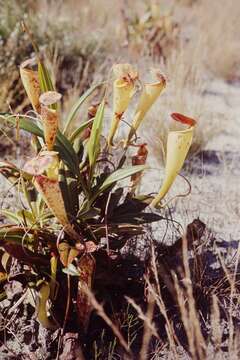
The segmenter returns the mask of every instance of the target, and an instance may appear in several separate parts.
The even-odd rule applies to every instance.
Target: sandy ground
[[[212,137],[204,147],[203,151],[196,156],[192,157],[185,168],[184,174],[191,183],[191,193],[188,197],[175,200],[169,204],[173,218],[181,223],[184,228],[189,223],[195,218],[198,217],[208,225],[219,237],[229,241],[234,240],[240,240],[240,229],[239,225],[240,205],[239,199],[240,187],[239,177],[240,173],[240,144],[239,140],[240,136],[240,121],[239,117],[240,111],[240,105],[239,101],[240,93],[240,86],[229,84],[222,80],[215,80],[208,83],[208,91],[204,96],[204,106],[211,115],[209,121],[213,121],[217,124]],[[163,177],[165,171],[161,168],[158,170],[153,170],[143,178],[142,185],[143,190],[146,186],[149,191],[157,191]],[[168,199],[177,194],[185,193],[188,187],[183,179],[179,177],[176,181],[170,193],[165,199]],[[150,155],[148,162],[152,168],[159,168],[159,164],[156,158]]]
[[[203,221],[210,225],[213,230],[226,240],[235,240],[240,239],[240,229],[239,225],[240,205],[239,199],[240,189],[239,174],[240,176],[240,144],[239,140],[240,136],[240,120],[239,116],[240,112],[240,105],[239,101],[240,93],[240,88],[232,85],[229,85],[222,81],[215,81],[208,85],[211,92],[206,96],[207,107],[217,109],[216,117],[219,117],[219,125],[222,130],[212,138],[206,146],[206,150],[211,154],[210,150],[216,151],[216,156],[208,159],[203,155],[200,159],[200,167],[201,173],[199,176],[194,174],[190,177],[192,188],[192,193],[188,198],[182,201],[182,205],[193,217],[199,215]]]

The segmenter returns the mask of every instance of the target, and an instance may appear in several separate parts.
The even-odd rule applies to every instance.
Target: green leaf
[[[19,128],[42,138],[44,138],[43,130],[38,127],[34,121],[34,120],[27,118],[23,116],[15,116],[7,113],[5,114],[0,116],[0,122],[4,124],[5,122],[9,122],[11,124],[15,127],[17,127],[18,125]]]
[[[0,230],[0,246],[2,241],[3,243],[7,242],[10,242],[22,244],[23,238],[27,242],[31,241],[30,238],[31,235],[28,235],[24,229],[20,228],[15,228],[1,227]]]
[[[81,106],[86,100],[98,87],[102,86],[103,82],[99,84],[93,86],[84,93],[73,106],[69,113],[67,118],[65,127],[63,131],[63,134],[67,134],[69,131],[76,116],[78,111]]]
[[[16,224],[19,224],[17,223],[21,222],[21,220],[18,215],[14,212],[6,210],[1,210],[0,213],[2,215],[8,219],[12,221]]]
[[[121,235],[128,236],[132,237],[133,236],[139,235],[144,233],[144,230],[142,226],[140,225],[131,224],[127,223],[123,224],[122,223],[120,224],[110,224],[108,227],[108,231],[109,235],[115,235],[119,236]],[[97,236],[101,237],[106,235],[106,226],[104,225],[100,225],[93,229],[94,235]]]
[[[22,191],[30,209],[31,209],[33,217],[32,219],[32,223],[34,223],[35,219],[34,220],[36,213],[35,215],[34,210],[32,206],[32,202],[36,202],[37,200],[37,194],[34,188],[33,187],[29,188],[29,182],[27,182],[22,178],[20,179],[21,187],[21,191]]]
[[[42,92],[53,91],[55,90],[51,79],[50,74],[47,68],[44,64],[43,62],[39,61],[38,64],[38,74],[40,86],[40,88]],[[57,108],[57,104],[54,104],[49,107],[56,110]]]
[[[78,195],[77,180],[71,177],[66,170],[63,164],[62,164],[59,170],[59,184],[62,194],[64,201],[65,208],[70,220],[72,219],[70,218],[76,217],[77,213],[79,209],[79,202]]]
[[[98,108],[96,115],[94,119],[90,137],[88,143],[88,155],[90,167],[92,170],[96,162],[100,147],[100,138],[102,130],[103,119],[104,113],[105,101],[102,101]]]
[[[55,147],[57,149],[55,150],[59,152],[61,158],[72,172],[75,175],[79,176],[80,173],[79,168],[79,162],[78,157],[72,145],[68,139],[58,130],[57,135],[57,139]]]
[[[84,153],[84,146],[82,141],[79,137],[78,139],[76,139],[73,145],[74,151],[76,152],[78,159],[79,163],[81,163],[83,159]]]
[[[102,193],[111,186],[114,187],[117,182],[135,174],[136,173],[144,170],[148,167],[145,165],[138,165],[134,166],[122,169],[119,169],[115,171],[109,176],[107,178],[102,184],[97,191],[97,189],[96,189],[93,194],[92,198],[85,204],[83,204],[83,207],[84,211],[85,211],[90,208],[90,207],[101,193]]]
[[[79,163],[77,155],[72,145],[68,139],[58,130],[56,142],[55,146],[55,150],[59,153],[60,157],[65,163],[74,175],[79,175]],[[2,120],[3,124],[6,121],[10,123],[15,126],[19,125],[19,128],[37,136],[44,138],[44,134],[42,129],[37,126],[33,119],[29,119],[24,117],[18,117],[7,114],[0,116],[0,123]]]
[[[109,218],[114,211],[121,199],[123,195],[123,188],[119,188],[112,192],[109,201],[107,212]],[[107,203],[105,206],[104,211],[105,211]]]
[[[159,221],[163,219],[162,216],[152,213],[127,213],[119,215],[117,212],[108,220],[112,223],[118,223],[118,224],[122,223],[137,224],[137,225]]]
[[[133,175],[146,169],[148,167],[145,165],[138,165],[134,166],[122,169],[119,169],[114,172],[104,181],[99,190],[98,193],[100,193],[107,189],[108,187],[117,182]]]
[[[73,132],[69,138],[69,140],[72,144],[78,136],[93,122],[93,119],[92,119],[85,122],[78,127],[80,128],[78,128]]]
[[[39,61],[38,64],[38,74],[39,78],[40,86],[42,92],[53,91],[54,91],[54,87],[48,70],[46,66],[45,66],[43,62]]]
[[[42,61],[38,61],[38,74],[41,92],[54,91],[55,89],[52,82],[50,74],[47,68]],[[49,106],[52,109],[57,110],[57,104],[53,104]]]
[[[100,210],[96,208],[91,208],[85,212],[81,213],[80,220],[82,221],[86,221],[100,215]]]
[[[125,199],[123,203],[116,207],[114,210],[113,216],[119,216],[123,215],[127,213],[141,213],[149,204],[149,203],[144,201],[146,197],[141,200],[137,197],[132,198],[131,195],[128,194]]]
[[[34,224],[35,220],[33,216],[32,212],[31,212],[27,210],[20,210],[16,212],[12,212],[7,210],[1,210],[0,213],[6,217],[7,218],[11,220],[16,224],[23,223],[26,221],[27,221],[27,225],[31,225]]]

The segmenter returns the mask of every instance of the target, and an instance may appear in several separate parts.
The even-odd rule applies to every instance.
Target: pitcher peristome
[[[58,174],[59,162],[58,153],[54,151],[41,151],[37,156],[27,161],[24,166],[22,170],[25,172],[30,174],[34,176],[41,175],[46,171],[48,178],[52,180],[57,180],[58,178]]]

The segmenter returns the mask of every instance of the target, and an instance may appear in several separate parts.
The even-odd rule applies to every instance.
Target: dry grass
[[[134,300],[127,298],[128,302],[136,312],[139,321],[143,323],[144,328],[141,339],[138,356],[139,359],[159,360],[160,358],[177,360],[190,358],[199,360],[210,359],[220,360],[229,358],[238,360],[239,354],[239,336],[233,320],[240,303],[237,299],[239,295],[238,273],[239,249],[236,254],[235,264],[230,272],[219,251],[218,257],[224,276],[213,286],[208,287],[203,278],[206,264],[200,248],[195,248],[194,252],[195,256],[194,271],[189,268],[194,265],[190,265],[189,240],[183,236],[182,247],[182,268],[176,266],[176,270],[169,271],[167,275],[172,287],[176,308],[179,313],[179,320],[171,314],[171,309],[166,299],[166,288],[170,289],[169,283],[159,284],[167,268],[160,267],[153,248],[149,272],[153,275],[152,279],[145,277],[147,301],[144,312]],[[162,315],[165,321],[165,334],[159,323],[158,312]],[[205,302],[204,296],[208,297],[210,307],[206,308],[199,302]],[[119,351],[118,345],[115,349],[115,356],[118,357]],[[111,330],[115,333],[115,324],[110,324]],[[118,359],[126,359],[122,354]],[[96,303],[95,306],[97,310],[100,305]],[[202,300],[198,298],[201,292]],[[155,304],[155,309],[153,312],[153,304]],[[199,291],[198,297],[195,290]],[[208,315],[204,314],[204,309]]]
[[[76,4],[72,1],[50,1],[32,2],[28,0],[21,5],[16,5],[16,12],[4,5],[1,26],[7,39],[8,52],[14,52],[19,46],[19,38],[22,42],[19,50],[25,57],[29,55],[27,40],[20,33],[19,23],[21,16],[24,12],[38,42],[53,64],[52,71],[60,92],[64,93],[67,101],[74,92],[76,98],[93,81],[100,80],[114,60],[119,61],[133,61],[139,64],[140,70],[153,65],[162,69],[167,75],[169,79],[169,84],[167,90],[152,112],[146,127],[149,130],[149,123],[154,124],[150,129],[148,138],[154,152],[160,159],[162,147],[156,136],[156,129],[159,137],[163,138],[168,126],[168,116],[173,110],[184,113],[199,120],[199,124],[192,149],[194,152],[203,147],[216,133],[216,119],[213,119],[213,112],[208,108],[203,95],[209,88],[207,69],[225,78],[226,72],[235,76],[236,55],[239,49],[236,40],[237,28],[236,21],[240,6],[233,0],[224,5],[224,13],[222,3],[215,0],[210,6],[208,1],[198,1],[188,4],[184,2],[172,1],[166,6],[163,1],[150,1],[143,2],[141,7],[136,9],[131,2],[121,1],[109,12],[110,5],[109,0],[100,0],[97,7],[102,9],[96,12],[96,7],[92,1],[87,2],[81,1]],[[159,19],[146,23],[141,30],[141,48],[137,50],[137,41],[134,36],[126,45],[126,26],[130,26],[133,17],[143,18],[152,6],[157,4],[160,15],[171,14],[171,24],[178,24],[179,41],[173,43],[166,56],[160,53],[157,58],[151,50],[146,51],[149,42],[148,35],[159,27]],[[13,66],[9,60],[3,70],[12,75],[1,79],[4,85],[0,101],[1,109],[6,110],[9,104],[19,112],[26,104],[22,90],[12,84],[18,84],[18,66],[20,59],[13,59]],[[212,16],[216,11],[218,16]],[[211,29],[206,33],[205,28]],[[164,49],[167,45],[163,41]],[[59,21],[52,22],[53,18]],[[19,94],[16,98],[16,89]]]
[[[115,32],[112,21],[108,21],[109,26],[103,30],[107,14],[107,3],[104,11],[98,12],[93,12],[94,7],[92,3],[78,2],[76,6],[72,1],[40,1],[34,2],[27,0],[20,3],[14,0],[10,2],[1,1],[0,28],[0,79],[3,86],[0,97],[0,105],[1,111],[7,111],[10,105],[17,112],[23,111],[28,104],[19,81],[19,74],[18,67],[23,60],[34,55],[28,36],[22,32],[21,21],[24,19],[30,28],[41,50],[52,65],[50,69],[57,87],[67,98],[75,88],[80,95],[92,82],[96,73],[103,77],[106,70],[107,51],[111,54],[114,52],[112,46],[116,44],[112,39]],[[57,23],[52,19],[58,19]]]
[[[215,0],[210,2],[206,0],[202,0],[197,4],[195,17],[196,21],[196,31],[203,34],[202,47],[204,49],[203,60],[207,68],[215,75],[227,80],[235,80],[240,77],[239,66],[239,57],[240,47],[238,35],[240,31],[240,24],[239,20],[240,12],[240,5],[239,1],[233,0],[226,1],[222,0]]]
[[[206,78],[206,73],[199,58],[200,48],[194,47],[191,43],[187,45],[182,44],[178,50],[174,51],[166,61],[166,63],[159,66],[166,75],[169,80],[165,91],[161,97],[155,105],[148,118],[143,125],[142,132],[150,146],[151,150],[155,157],[161,161],[164,158],[162,149],[164,145],[162,139],[166,138],[166,134],[170,128],[179,128],[179,126],[170,119],[170,114],[175,111],[184,114],[197,120],[197,125],[191,151],[191,153],[195,153],[204,147],[220,130],[219,123],[215,115],[215,109],[208,107],[204,94],[208,89],[208,82]]]
[[[217,102],[210,103],[208,93],[222,94],[222,85],[221,81],[215,86],[216,90],[212,90],[212,84],[216,76],[223,80],[236,80],[240,77],[238,72],[239,62],[238,56],[240,48],[238,39],[240,8],[238,1],[232,0],[228,2],[215,0],[211,2],[203,0],[194,2],[191,7],[182,6],[182,2],[175,2],[175,18],[180,24],[180,41],[177,48],[168,56],[165,62],[155,62],[154,66],[163,70],[169,79],[168,87],[155,106],[143,130],[155,156],[161,161],[163,157],[161,140],[169,127],[176,126],[169,122],[169,115],[173,110],[187,115],[196,119],[198,123],[192,148],[192,153],[200,150],[223,130],[223,122],[227,116],[222,114]],[[151,64],[153,59],[147,59],[145,63]]]

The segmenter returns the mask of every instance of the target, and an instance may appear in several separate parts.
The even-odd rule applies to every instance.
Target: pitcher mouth
[[[183,124],[184,124],[188,125],[192,127],[196,125],[196,123],[197,123],[195,119],[191,118],[180,113],[172,113],[171,116],[174,120]]]

